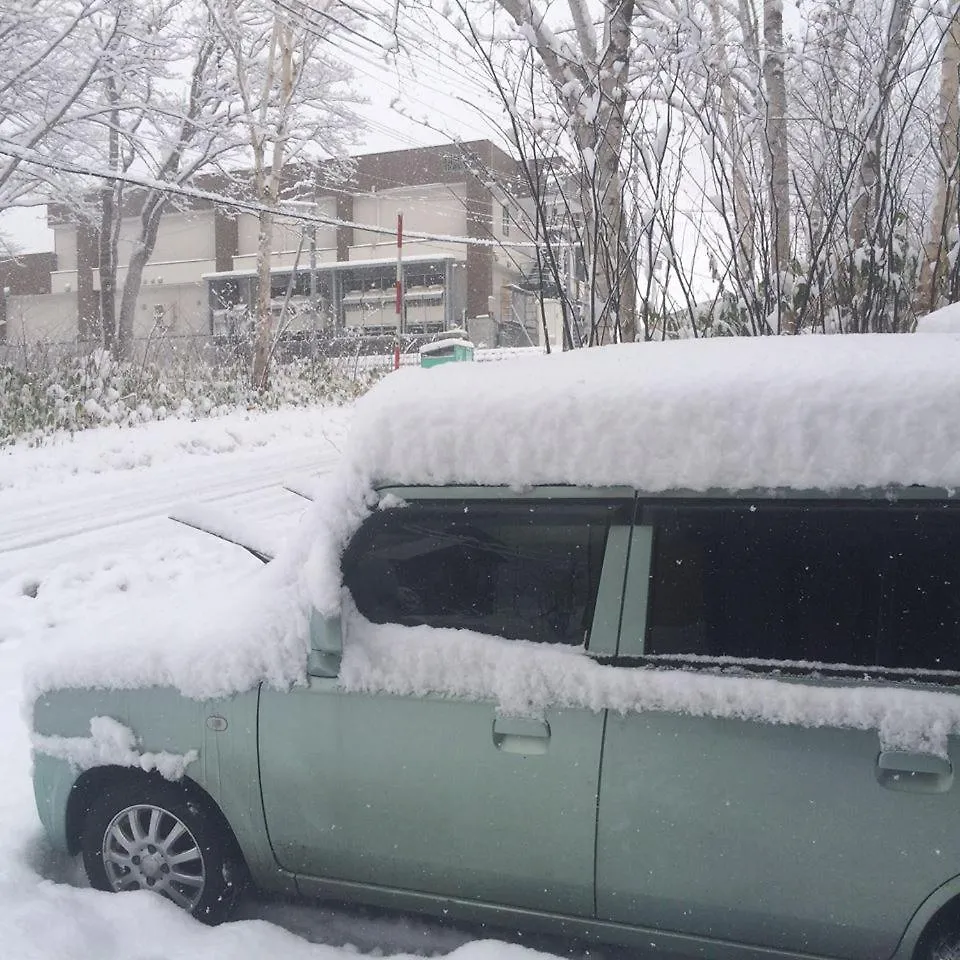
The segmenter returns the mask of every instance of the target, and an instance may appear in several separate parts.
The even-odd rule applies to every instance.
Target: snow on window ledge
[[[947,756],[947,737],[960,733],[960,697],[951,692],[903,688],[880,682],[815,684],[798,679],[723,675],[649,666],[619,666],[598,663],[581,649],[505,639],[465,630],[421,626],[377,625],[365,620],[346,599],[345,634],[339,686],[346,692],[439,697],[492,702],[503,715],[542,717],[547,709],[611,710],[623,714],[651,711],[813,728],[840,728],[878,732],[879,749]]]

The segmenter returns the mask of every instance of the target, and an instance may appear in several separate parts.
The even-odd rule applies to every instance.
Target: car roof
[[[493,362],[452,364],[428,370],[410,369],[392,373],[359,402],[343,465],[370,486],[460,485],[622,487],[646,491],[849,490],[900,487],[960,488],[960,336],[867,335],[734,338],[619,345]]]

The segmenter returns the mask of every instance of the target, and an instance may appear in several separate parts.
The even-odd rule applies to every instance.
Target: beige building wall
[[[77,298],[75,293],[67,293],[8,297],[7,305],[6,344],[33,344],[44,341],[59,342],[73,342],[77,336]]]
[[[71,292],[75,293],[77,289],[77,226],[69,224],[54,226],[54,249],[57,259],[57,270],[51,273],[51,294],[58,294]]]
[[[382,227],[390,232],[382,234],[361,230],[354,230],[354,242],[350,249],[350,260],[385,259],[396,256],[396,228],[398,212],[403,212],[404,233],[416,232],[464,237],[467,233],[466,189],[464,184],[428,184],[355,195],[353,202],[353,222]],[[462,258],[466,256],[465,245],[438,241],[420,241],[404,238],[403,250],[406,255],[452,255]]]
[[[143,288],[134,317],[134,337],[141,340],[161,335],[180,336],[205,335],[209,333],[209,322],[204,287],[195,284]],[[8,297],[6,342],[32,344],[45,341],[62,343],[75,341],[77,337],[77,298],[75,292],[48,295],[16,296]]]
[[[309,244],[308,225],[299,220],[277,218],[274,225],[273,253],[280,255],[289,254],[291,263],[303,237],[301,262],[306,263],[309,257]],[[259,239],[259,221],[257,216],[250,214],[240,214],[238,218],[238,254],[235,260],[235,269],[250,269],[251,262],[255,263]],[[336,259],[336,230],[334,226],[316,225],[316,245],[325,263]],[[336,198],[320,198],[316,205],[318,215],[331,218],[336,218]]]
[[[156,244],[150,259],[151,265],[197,261],[215,260],[214,212],[210,210],[198,210],[185,213],[169,211],[163,215],[158,232]],[[121,266],[128,264],[141,227],[139,218],[125,218],[121,227],[118,249],[118,261]]]
[[[179,285],[146,286],[141,289],[134,321],[134,338],[141,339],[162,335],[177,336],[204,335],[209,333],[209,318],[203,284],[190,284]]]
[[[75,225],[56,225],[54,229],[54,251],[56,255],[58,268],[62,270],[77,270],[77,229]]]

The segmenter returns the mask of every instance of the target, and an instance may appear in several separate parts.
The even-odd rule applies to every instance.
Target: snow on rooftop
[[[452,350],[458,346],[471,350],[475,350],[475,346],[472,341],[456,338],[447,338],[423,345],[419,350],[420,354],[428,354],[441,353],[447,350]]]
[[[392,374],[360,401],[345,456],[346,468],[375,485],[454,484],[626,486],[647,491],[773,488],[832,490],[917,484],[951,488],[960,486],[960,336],[866,335],[694,340],[624,345],[513,360],[510,364],[453,364],[427,370],[405,369]]]

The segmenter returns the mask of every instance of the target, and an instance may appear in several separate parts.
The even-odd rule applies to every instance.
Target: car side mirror
[[[311,611],[309,624],[310,634],[310,648],[308,656],[307,671],[310,676],[319,677],[338,677],[342,652],[342,634],[340,617],[324,617],[315,609]]]

